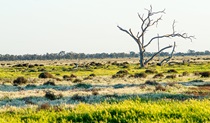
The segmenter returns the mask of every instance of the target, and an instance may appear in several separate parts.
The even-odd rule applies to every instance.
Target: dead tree
[[[175,21],[173,22],[172,27],[172,33],[161,35],[156,36],[151,38],[150,40],[146,41],[145,40],[145,35],[149,28],[155,25],[157,26],[159,21],[162,20],[162,14],[165,14],[165,9],[161,11],[159,11],[153,12],[152,7],[151,5],[150,8],[151,9],[144,9],[147,11],[147,15],[145,18],[144,15],[140,15],[138,12],[138,16],[141,21],[141,25],[140,30],[135,36],[130,28],[129,30],[124,29],[118,25],[117,27],[122,31],[126,33],[133,38],[136,43],[138,44],[139,50],[140,60],[139,60],[141,68],[146,66],[152,59],[160,53],[165,50],[173,47],[173,49],[170,56],[162,61],[160,63],[161,66],[163,62],[168,62],[172,57],[174,52],[175,46],[175,42],[174,45],[171,45],[164,47],[157,52],[152,55],[149,59],[145,60],[145,52],[147,47],[153,42],[158,39],[165,38],[170,38],[179,37],[185,39],[190,39],[192,42],[192,38],[193,40],[194,36],[188,36],[187,33],[177,33],[175,30]],[[151,18],[155,15],[160,15],[160,17],[155,19]]]

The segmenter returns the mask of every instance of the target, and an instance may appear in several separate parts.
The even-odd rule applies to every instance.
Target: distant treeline
[[[126,53],[100,53],[90,54],[80,53],[68,52],[62,51],[58,53],[48,53],[41,55],[34,54],[16,55],[11,55],[7,54],[3,55],[0,54],[0,61],[6,61],[23,60],[51,60],[68,59],[84,59],[101,58],[126,58],[139,57],[139,54],[134,52]],[[199,52],[192,50],[188,50],[188,52],[187,53],[183,53],[179,52],[174,54],[174,56],[193,56],[206,55],[210,55],[210,51]],[[158,55],[161,56],[168,56],[171,54],[167,52],[162,52]],[[145,55],[146,56],[151,56],[154,54],[150,52],[146,52]]]

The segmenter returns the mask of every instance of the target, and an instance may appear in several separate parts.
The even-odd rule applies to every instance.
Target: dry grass
[[[156,75],[157,71],[152,71],[151,72],[149,67],[146,72],[150,74],[142,74],[140,70],[136,68],[122,68],[124,66],[120,66],[122,70],[115,71],[115,73],[122,74],[126,74],[122,78],[118,78],[113,79],[111,75],[110,76],[104,75],[102,76],[94,73],[95,69],[86,75],[82,76],[70,72],[64,75],[60,75],[61,79],[63,77],[63,81],[59,81],[53,78],[55,77],[43,79],[35,78],[27,78],[28,84],[24,84],[17,87],[12,85],[13,80],[9,80],[4,79],[0,80],[0,107],[3,107],[7,105],[11,107],[16,106],[20,107],[24,106],[28,107],[33,106],[39,106],[47,104],[52,105],[70,105],[77,104],[80,100],[88,103],[99,102],[104,99],[115,98],[129,97],[136,96],[142,96],[159,93],[162,94],[187,94],[191,95],[194,94],[198,96],[196,93],[187,93],[192,88],[197,87],[198,83],[200,85],[208,83],[210,80],[210,78],[200,78],[200,76],[195,76],[195,75],[177,71],[185,76],[167,78],[163,78],[166,76],[170,76],[172,73],[165,73],[157,74]],[[59,61],[30,61],[30,64],[42,64],[46,66],[55,65],[59,65],[61,66],[67,64],[69,65],[74,63],[87,64],[92,62],[94,60],[83,60],[79,61],[75,60],[61,60]],[[97,59],[93,62],[104,64],[108,63],[111,64],[115,62],[122,64],[130,64],[128,63],[137,64],[139,59]],[[25,62],[20,61],[16,62],[9,62],[9,65],[19,64],[23,64]],[[201,79],[205,82],[190,82],[193,80],[199,80]],[[132,73],[133,77],[129,77],[130,72]],[[181,61],[181,58],[177,58],[177,61]],[[167,71],[158,71],[158,72],[169,72]],[[141,71],[145,73],[145,69]],[[6,68],[6,65],[2,66]],[[197,91],[195,88],[193,91]],[[127,61],[127,63],[124,62]],[[48,95],[51,94],[51,96]],[[42,108],[45,109],[45,107]]]

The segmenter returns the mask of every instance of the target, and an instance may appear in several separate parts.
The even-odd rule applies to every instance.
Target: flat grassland
[[[139,68],[138,59],[131,58],[123,59],[99,59],[77,60],[64,60],[42,61],[2,61],[0,68],[0,123],[11,123],[22,122],[26,123],[35,122],[59,122],[57,123],[66,122],[210,122],[210,58],[206,56],[204,57],[176,57],[171,60],[176,64],[160,66],[155,65],[160,59],[156,59],[145,68]]]

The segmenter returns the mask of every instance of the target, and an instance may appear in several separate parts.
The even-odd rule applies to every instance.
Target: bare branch
[[[173,47],[170,45],[168,46],[163,48],[159,51],[154,54],[147,60],[146,60],[144,64],[146,64],[150,61],[157,55],[163,51],[167,49]]]
[[[152,6],[150,6],[150,9],[144,9],[148,11],[147,17],[146,18],[142,18],[144,17],[142,16],[138,13],[138,15],[142,22],[141,27],[141,33],[138,37],[138,39],[142,38],[145,38],[143,36],[146,32],[149,27],[154,25],[155,23],[157,27],[159,21],[162,20],[162,16],[161,15],[158,19],[157,18],[154,22],[150,17],[156,14],[164,13],[163,14],[165,13],[165,9],[161,11],[153,12],[152,10]],[[141,43],[144,44],[144,42]],[[141,39],[143,40],[145,39]]]
[[[155,12],[152,12],[151,16],[157,14],[161,13],[165,14],[165,8],[164,10]]]
[[[144,18],[144,14],[143,13],[142,18],[141,16],[138,12],[138,15],[142,22],[144,21],[143,16]]]
[[[176,43],[174,42],[173,50],[172,51],[169,57],[166,58],[162,60],[159,64],[161,66],[162,65],[165,60],[167,62],[165,63],[169,62],[169,61],[173,56],[174,50],[175,52]]]
[[[174,33],[175,32],[174,29],[174,23],[173,25],[173,32],[172,34],[168,34],[160,36],[153,37],[146,45],[143,46],[146,47],[151,44],[151,42],[155,40],[156,39],[165,38],[176,37],[180,37],[184,39],[188,39],[192,41],[192,39],[196,38],[193,36],[188,36],[187,33],[179,34],[181,33]]]
[[[127,30],[120,27],[121,26],[116,26],[122,31],[125,32],[130,36],[138,43],[138,40],[137,39],[133,34],[130,28],[128,32]]]
[[[177,33],[175,31],[175,20],[174,20],[172,25],[173,33],[173,34]]]

